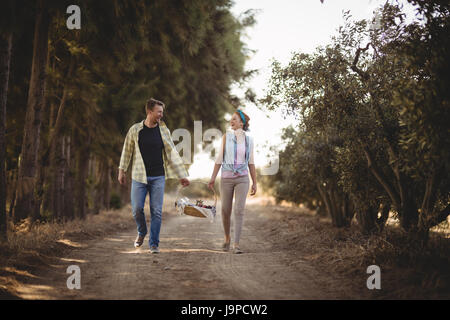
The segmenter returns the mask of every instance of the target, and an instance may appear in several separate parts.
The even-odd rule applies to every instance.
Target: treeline
[[[372,20],[353,21],[349,12],[344,13],[345,22],[329,45],[318,48],[313,54],[297,53],[286,67],[274,61],[269,91],[262,101],[269,109],[279,109],[300,119],[298,127],[287,129],[283,135],[288,145],[280,155],[280,171],[270,183],[278,199],[307,204],[311,208],[331,217],[333,225],[337,227],[348,227],[355,216],[358,224],[366,234],[383,230],[390,211],[398,218],[402,229],[415,239],[427,241],[430,228],[446,220],[450,212],[450,35],[449,3],[440,1],[409,1],[417,7],[415,21],[408,23],[397,3],[387,3],[378,10]]]
[[[178,128],[192,129],[194,119],[202,119],[205,126],[221,127],[224,114],[235,108],[240,101],[229,93],[231,84],[244,81],[251,73],[243,71],[248,50],[240,39],[244,29],[254,23],[252,13],[248,12],[238,19],[230,13],[231,0],[146,1],[142,0],[106,1],[87,0],[79,3],[81,14],[81,29],[68,29],[66,22],[70,15],[66,10],[73,3],[69,1],[38,0],[34,1],[1,1],[0,69],[1,120],[0,124],[1,204],[0,220],[1,234],[5,236],[6,218],[10,217],[15,223],[30,216],[33,220],[61,220],[83,217],[128,197],[128,190],[120,190],[116,182],[117,168],[124,138],[130,125],[145,118],[144,106],[147,99],[153,97],[164,101],[166,105],[165,121],[172,130]]]

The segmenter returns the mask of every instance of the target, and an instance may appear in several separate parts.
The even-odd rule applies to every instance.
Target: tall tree
[[[11,29],[0,35],[0,240],[6,239],[7,224],[6,209],[6,166],[5,168],[6,160],[6,143],[5,139],[6,121],[6,107],[9,78],[12,44],[13,33]]]
[[[291,112],[299,114],[302,120],[298,134],[287,147],[299,145],[301,151],[293,153],[297,160],[286,154],[288,163],[300,162],[313,173],[309,181],[313,184],[319,179],[317,186],[326,207],[332,209],[334,200],[331,194],[327,200],[325,192],[320,188],[342,188],[350,197],[356,207],[358,221],[365,231],[379,230],[386,221],[387,214],[391,209],[399,219],[401,227],[413,237],[422,241],[427,239],[429,229],[447,218],[450,212],[449,199],[449,130],[450,116],[448,105],[449,64],[446,58],[450,47],[448,37],[450,14],[447,6],[432,6],[434,12],[428,15],[424,25],[415,21],[407,26],[403,14],[398,6],[387,3],[380,10],[379,27],[373,28],[377,21],[352,21],[348,13],[344,14],[346,23],[331,44],[323,48],[318,48],[314,54],[295,54],[288,67],[282,69],[278,63],[274,64],[271,86],[268,96],[262,101],[274,109],[284,104]],[[290,198],[294,192],[309,193],[304,198],[315,196],[314,192],[296,180],[286,179],[281,175],[279,190],[288,190]],[[315,161],[307,162],[307,153],[313,153]],[[341,207],[339,198],[335,206]],[[304,148],[305,142],[312,141]],[[292,177],[302,177],[297,173]]]
[[[14,220],[17,221],[26,217],[34,211],[34,192],[38,163],[38,156],[40,137],[40,133],[42,118],[41,114],[44,106],[47,56],[48,44],[48,33],[50,21],[50,17],[46,0],[38,0],[36,11],[36,18],[33,45],[33,55],[28,97],[26,116],[24,126],[24,132],[19,167],[17,189],[17,198],[14,210]]]
[[[45,108],[39,109],[39,114],[32,109],[22,121],[22,112],[12,113],[8,124],[13,129],[8,140],[8,156],[11,167],[10,171],[14,170],[20,154],[20,174],[17,191],[16,220],[33,215],[35,219],[46,219],[85,216],[88,212],[97,211],[109,204],[109,196],[118,192],[117,184],[112,185],[125,132],[131,124],[143,118],[145,101],[152,96],[163,100],[167,106],[166,121],[172,129],[182,127],[193,130],[193,120],[203,119],[204,126],[221,126],[223,115],[233,108],[232,103],[236,100],[229,94],[231,83],[243,80],[246,50],[240,39],[242,29],[252,21],[242,22],[233,17],[230,12],[231,0],[139,1],[130,0],[107,2],[88,0],[81,2],[82,24],[80,30],[67,30],[65,9],[72,2],[48,0],[47,5],[51,18],[48,31],[47,73],[45,77]],[[11,105],[18,109],[27,81],[22,79],[32,57],[23,54],[29,50],[13,56],[19,61],[15,62]],[[40,115],[40,121],[32,121],[33,124],[41,123],[39,134],[34,128],[34,145],[30,145],[29,122]],[[37,163],[33,170],[24,171],[27,163]],[[32,149],[37,149],[37,161],[25,160],[35,153]],[[33,49],[33,70],[36,70],[37,55]],[[42,10],[36,9],[37,16],[42,15]],[[33,206],[36,210],[20,209]],[[23,140],[18,130],[24,131]],[[35,39],[34,49],[39,48]],[[20,45],[28,43],[26,38]]]

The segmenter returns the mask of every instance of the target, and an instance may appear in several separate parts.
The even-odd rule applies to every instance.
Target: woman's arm
[[[222,140],[221,146],[220,146],[218,154],[216,158],[215,164],[213,170],[210,181],[208,184],[208,186],[210,189],[214,189],[214,185],[216,177],[222,165],[223,159],[224,150],[225,146],[225,135],[223,135]]]
[[[250,195],[255,195],[257,191],[256,173],[255,165],[254,164],[250,164],[248,165],[249,167],[250,175],[253,183],[252,186]]]
[[[217,164],[217,162],[214,166],[213,172],[211,176],[211,178],[208,184],[208,187],[211,189],[215,188],[214,187],[215,180],[218,173],[221,167],[221,164]]]
[[[252,185],[251,191],[250,195],[255,195],[257,191],[256,171],[254,161],[254,142],[252,139],[252,142],[250,152],[249,163],[248,165],[253,184]]]

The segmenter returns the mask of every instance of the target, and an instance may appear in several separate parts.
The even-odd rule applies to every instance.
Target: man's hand
[[[121,185],[126,185],[126,177],[125,172],[121,169],[119,169],[118,180]]]
[[[180,179],[180,184],[184,187],[188,186],[190,183],[188,179],[187,178],[184,178]]]

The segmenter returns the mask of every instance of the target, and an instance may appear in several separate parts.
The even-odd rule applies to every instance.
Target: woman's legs
[[[234,238],[235,246],[239,245],[240,238],[242,229],[246,198],[249,190],[249,179],[247,175],[242,177],[221,179],[221,191],[222,219],[224,230],[226,243],[230,243],[230,232],[231,216],[233,200],[233,193],[235,197],[234,212]]]
[[[234,184],[233,179],[222,178],[221,181],[221,212],[224,231],[225,237],[225,243],[230,243],[230,226],[232,206],[234,188]]]
[[[238,248],[240,239],[243,223],[244,213],[246,200],[249,189],[249,180],[248,176],[236,178],[236,183],[234,188],[235,190],[234,216],[234,246]]]

